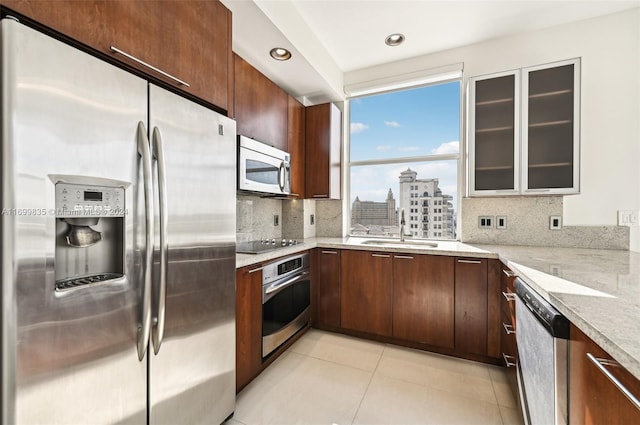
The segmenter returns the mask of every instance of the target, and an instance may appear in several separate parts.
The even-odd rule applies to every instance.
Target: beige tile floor
[[[310,330],[238,395],[235,414],[228,425],[291,424],[313,425],[384,424],[521,424],[522,420],[502,368],[387,344],[378,343],[316,330]]]

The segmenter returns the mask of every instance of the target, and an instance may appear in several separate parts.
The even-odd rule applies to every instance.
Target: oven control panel
[[[289,256],[279,259],[264,266],[262,271],[263,277],[263,285],[265,285],[273,282],[302,272],[310,267],[309,254],[306,253]]]

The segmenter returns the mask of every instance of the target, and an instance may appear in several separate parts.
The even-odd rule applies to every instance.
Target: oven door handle
[[[263,302],[266,302],[268,298],[276,294],[273,293],[278,292],[310,275],[310,271],[305,271],[291,278],[281,282],[275,282],[265,287],[264,290]]]

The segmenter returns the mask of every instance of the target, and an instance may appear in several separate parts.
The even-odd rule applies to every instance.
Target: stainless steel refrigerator
[[[2,304],[1,327],[2,349],[2,424],[124,424],[221,424],[235,408],[235,122],[223,116],[10,19],[1,20],[2,87],[2,264]]]

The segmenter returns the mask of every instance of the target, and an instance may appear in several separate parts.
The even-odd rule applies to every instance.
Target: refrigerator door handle
[[[138,153],[142,159],[145,214],[145,241],[146,245],[145,250],[143,282],[142,299],[142,310],[141,323],[138,329],[138,336],[137,347],[139,360],[142,361],[146,352],[148,346],[151,326],[151,276],[153,261],[153,232],[154,228],[153,221],[153,200],[150,149],[146,129],[143,123],[139,121],[137,132],[137,145]]]
[[[160,265],[159,288],[157,302],[157,310],[154,312],[155,316],[153,321],[152,340],[155,354],[158,354],[164,337],[165,317],[166,289],[166,279],[168,266],[167,249],[167,220],[168,218],[166,192],[166,180],[164,154],[161,134],[158,127],[154,127],[152,138],[153,144],[153,160],[156,162],[159,200],[159,225]]]

